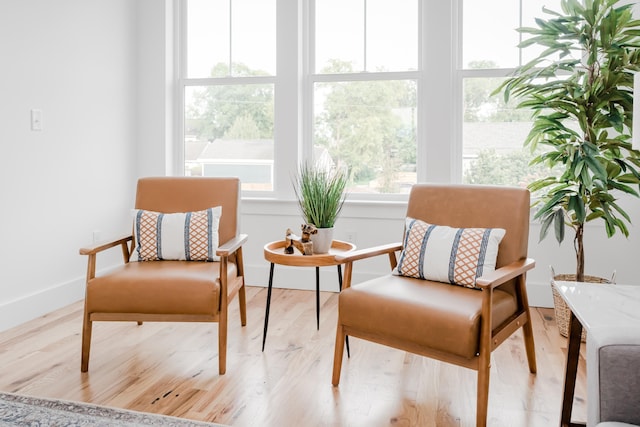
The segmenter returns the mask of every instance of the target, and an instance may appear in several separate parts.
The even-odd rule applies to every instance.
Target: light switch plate
[[[31,130],[34,131],[42,131],[42,110],[40,109],[32,109],[31,112]]]

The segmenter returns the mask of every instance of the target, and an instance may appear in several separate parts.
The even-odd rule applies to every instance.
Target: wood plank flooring
[[[344,362],[340,387],[330,385],[337,310],[337,293],[321,293],[321,328],[316,331],[315,292],[274,289],[265,352],[261,351],[266,288],[247,287],[248,326],[242,328],[240,324],[237,300],[233,300],[230,312],[227,374],[218,376],[217,341],[217,324],[144,323],[94,322],[90,366],[87,374],[80,373],[80,338],[82,306],[79,302],[0,334],[0,390],[36,396],[78,401],[238,426],[421,426],[454,427],[475,425],[476,372],[398,351],[351,337],[351,358]],[[529,374],[521,333],[516,334],[493,353],[492,360],[488,425],[493,426],[555,427],[559,422],[566,341],[557,331],[552,310],[535,308],[533,313],[538,375]],[[583,343],[573,419],[585,421],[586,417],[586,389]]]

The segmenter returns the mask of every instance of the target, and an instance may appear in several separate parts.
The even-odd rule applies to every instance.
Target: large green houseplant
[[[573,230],[576,261],[576,281],[585,281],[584,223],[596,220],[604,221],[607,236],[611,238],[618,230],[628,237],[631,218],[617,202],[618,195],[623,193],[638,197],[635,185],[640,183],[640,153],[632,148],[631,139],[634,73],[640,69],[640,22],[632,17],[632,4],[623,4],[618,0],[561,0],[562,13],[542,8],[548,19],[536,19],[537,27],[517,30],[528,36],[519,47],[537,46],[543,50],[537,57],[519,68],[495,92],[503,91],[506,100],[512,97],[519,100],[518,108],[532,109],[533,125],[524,143],[533,149],[542,144],[543,152],[532,160],[531,164],[547,164],[550,168],[550,175],[530,183],[537,209],[534,218],[541,222],[540,240],[544,239],[552,227],[558,243],[564,241],[566,225]]]
[[[301,164],[298,173],[293,179],[293,185],[300,211],[306,223],[315,225],[318,230],[318,236],[312,236],[315,253],[326,253],[331,245],[333,230],[336,220],[343,207],[346,196],[346,188],[348,181],[346,170],[333,167],[329,168],[319,163],[314,164],[306,162]]]

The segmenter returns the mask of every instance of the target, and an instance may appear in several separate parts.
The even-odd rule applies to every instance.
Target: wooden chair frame
[[[111,241],[80,249],[80,254],[88,256],[86,283],[86,293],[82,331],[81,372],[88,372],[92,327],[94,321],[135,321],[140,325],[144,322],[218,322],[218,354],[220,375],[225,374],[227,366],[227,322],[229,301],[237,295],[240,306],[240,319],[243,327],[247,324],[247,314],[242,247],[248,239],[247,235],[238,233],[239,217],[240,179],[233,177],[163,177],[139,178],[137,186],[135,208],[170,213],[197,211],[220,205],[225,211],[218,225],[218,237],[220,244],[215,251],[220,260],[215,262],[195,261],[143,261],[130,265],[129,261],[136,242],[133,232]],[[123,274],[126,280],[135,280],[135,275],[144,273],[148,269],[150,274],[157,274],[158,268],[175,273],[176,281],[180,281],[183,266],[187,286],[194,270],[211,274],[209,281],[205,276],[195,276],[194,288],[203,293],[192,295],[194,300],[176,301],[175,311],[171,292],[175,292],[175,288],[168,288],[167,300],[163,301],[161,296],[158,304],[164,304],[164,309],[150,305],[123,304],[118,307],[111,306],[109,290],[109,280],[96,282],[102,277],[96,277],[96,260],[99,253],[120,246],[124,263],[115,274]],[[116,285],[115,290],[120,295],[129,289],[121,290]],[[129,267],[133,269],[131,279],[127,279]],[[97,287],[94,292],[90,286],[95,283]],[[234,264],[235,269],[230,269],[228,264]],[[114,283],[120,276],[113,276]],[[99,298],[108,298],[104,302]]]
[[[241,233],[218,247],[216,254],[220,257],[219,266],[219,276],[217,280],[220,290],[219,311],[212,315],[177,314],[121,313],[104,313],[98,312],[88,313],[86,299],[83,320],[81,360],[81,372],[88,372],[92,329],[92,321],[136,321],[140,326],[144,321],[165,322],[219,322],[218,330],[219,372],[222,376],[226,371],[227,337],[227,322],[228,304],[237,293],[239,302],[241,322],[242,326],[246,326],[246,300],[242,246],[248,239],[247,235]],[[88,262],[86,278],[87,285],[96,275],[96,264],[97,254],[120,245],[125,265],[129,262],[133,243],[133,235],[128,235],[108,242],[80,249],[80,255],[88,255]],[[237,275],[230,281],[227,272],[229,262],[235,263]]]

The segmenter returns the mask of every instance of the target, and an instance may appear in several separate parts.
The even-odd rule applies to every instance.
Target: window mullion
[[[363,0],[364,4],[363,23],[363,70],[361,71],[366,71],[368,70],[367,61],[367,0]]]
[[[229,39],[228,37],[229,43],[229,66],[228,75],[233,77],[233,41],[232,43],[233,37],[233,0],[229,0]]]
[[[419,130],[419,154],[427,156],[419,159],[419,171],[423,167],[426,180],[433,182],[454,182],[458,180],[454,174],[455,146],[461,143],[453,139],[455,124],[459,121],[455,117],[455,104],[457,96],[453,80],[455,63],[453,48],[453,32],[455,16],[455,7],[452,2],[426,1],[422,12],[423,28],[423,49],[424,61],[422,65],[423,79],[419,106],[421,111],[418,123],[423,125]]]
[[[420,71],[408,71],[404,72],[372,72],[352,73],[330,74],[312,74],[311,77],[314,82],[329,82],[352,81],[373,81],[396,80],[417,79],[420,75]]]
[[[277,68],[275,82],[274,147],[274,189],[276,197],[280,199],[290,199],[294,198],[291,183],[291,177],[297,171],[299,145],[303,136],[302,69],[303,68],[301,22],[303,18],[302,0],[277,0],[276,12],[277,16],[276,20],[277,24],[276,40]]]
[[[277,77],[275,76],[248,76],[244,77],[227,77],[197,78],[185,79],[184,84],[186,86],[204,86],[225,85],[248,84],[275,84]]]
[[[174,11],[176,15],[174,19],[174,71],[176,75],[178,83],[174,88],[173,94],[174,98],[174,126],[173,133],[174,139],[173,150],[174,154],[173,171],[173,175],[184,175],[185,171],[184,141],[185,139],[184,120],[185,101],[184,97],[187,72],[188,45],[187,40],[188,17],[187,10],[187,0],[174,1]]]
[[[313,77],[316,70],[316,0],[303,1],[302,26],[302,83],[301,92],[302,118],[301,129],[302,137],[297,146],[298,162],[312,157],[313,149],[313,119],[314,111],[313,107],[314,99],[313,89],[314,81]]]

